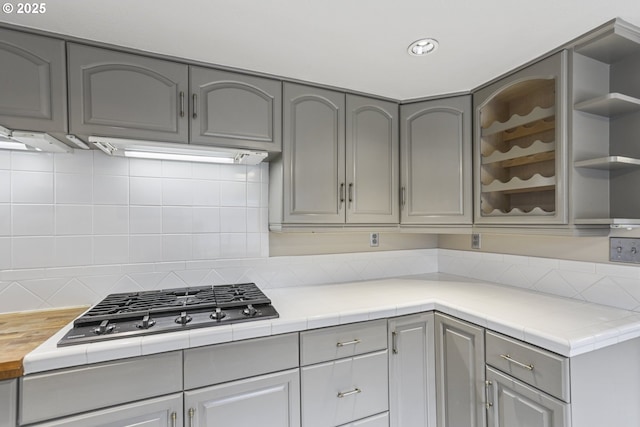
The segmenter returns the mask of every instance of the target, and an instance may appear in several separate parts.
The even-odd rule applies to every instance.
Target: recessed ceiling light
[[[438,44],[437,40],[429,38],[424,38],[426,39],[421,39],[414,42],[409,45],[408,49],[408,53],[413,56],[420,56],[428,54],[434,52],[438,48]]]

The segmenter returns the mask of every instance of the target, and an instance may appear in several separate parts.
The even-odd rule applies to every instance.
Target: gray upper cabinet
[[[398,159],[399,155],[398,134],[398,105],[394,103],[348,94],[346,98],[346,170],[347,202],[346,223],[375,223],[379,224],[398,223],[399,200],[398,195]]]
[[[205,145],[209,144],[236,147],[259,149],[275,152],[281,151],[281,135],[282,85],[279,81],[199,67],[190,67],[191,103],[191,142]]]
[[[284,83],[283,158],[272,161],[270,169],[270,222],[272,230],[285,226],[365,224],[398,224],[398,108],[396,103],[359,96],[295,84]]]
[[[474,93],[475,125],[475,224],[510,224],[536,225],[555,224],[564,224],[568,223],[567,158],[567,51],[562,51],[512,74]]]
[[[68,47],[68,62],[70,117],[70,132],[79,135],[95,135],[188,143],[188,66],[182,64],[125,53],[70,43]]]
[[[345,216],[345,204],[346,192],[344,160],[345,152],[345,95],[339,92],[293,84],[284,84],[285,109],[284,114],[284,145],[283,149],[284,189],[284,221],[292,223],[343,223]]]
[[[471,153],[472,149],[471,136],[471,100],[469,95],[410,104],[401,105],[401,224],[407,225],[472,224],[471,204]]]
[[[65,41],[3,29],[0,29],[0,98],[0,125],[11,129],[47,132],[66,132],[67,126],[66,83],[65,68]]]

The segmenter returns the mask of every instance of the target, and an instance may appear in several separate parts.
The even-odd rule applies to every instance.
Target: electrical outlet
[[[640,239],[634,238],[610,237],[610,261],[616,262],[633,263],[640,263]]]
[[[370,247],[378,247],[379,245],[379,233],[377,233],[373,232],[375,233],[370,233],[370,243],[369,241]]]
[[[474,249],[480,249],[481,247],[481,243],[480,234],[478,233],[473,233],[471,236],[471,248]]]

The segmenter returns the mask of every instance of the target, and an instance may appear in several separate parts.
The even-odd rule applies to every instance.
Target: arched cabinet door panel
[[[280,81],[199,67],[190,67],[191,96],[190,101],[192,127],[191,142],[201,144],[210,144],[267,150],[274,152],[281,151],[281,111],[282,101]]]
[[[0,88],[0,125],[13,130],[24,130],[65,133],[67,128],[67,118],[65,60],[65,46],[62,40],[28,34],[4,29],[0,29]]]
[[[418,224],[423,225],[446,224],[472,224],[471,200],[471,153],[472,149],[471,136],[471,102],[470,95],[452,98],[401,105],[401,224]]]
[[[125,53],[74,44],[69,44],[69,81],[70,127],[71,133],[82,135],[96,135],[188,143],[188,69],[186,65]]]
[[[283,152],[284,174],[284,222],[295,223],[345,223],[346,190],[344,161],[345,145],[345,121],[344,117],[345,97],[343,93],[293,84],[285,84],[284,91],[286,106],[284,113],[284,148]]]

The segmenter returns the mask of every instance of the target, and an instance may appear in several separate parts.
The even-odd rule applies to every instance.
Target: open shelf
[[[529,179],[525,180],[515,177],[506,182],[494,181],[486,185],[482,185],[482,193],[497,192],[507,194],[533,192],[552,190],[555,188],[556,181],[555,176],[545,177],[537,174]]]
[[[534,124],[535,123],[551,117],[555,117],[556,110],[554,106],[547,108],[535,107],[529,114],[522,116],[515,114],[509,118],[506,122],[502,122],[496,121],[486,128],[482,130],[482,136],[489,136],[509,130],[521,127],[528,127],[525,125]]]
[[[578,103],[574,105],[574,109],[580,111],[605,117],[612,117],[633,112],[640,111],[640,99],[619,93],[610,93],[605,95]]]
[[[608,225],[612,228],[636,228],[640,227],[640,218],[582,218],[580,219],[575,219],[574,222],[576,224],[587,224],[604,225]]]
[[[609,33],[587,41],[575,46],[574,50],[578,53],[604,63],[611,64],[632,55],[640,53],[640,37],[631,30],[626,28],[625,23],[618,21],[613,28],[609,30]]]
[[[574,166],[577,168],[586,168],[606,170],[615,170],[633,168],[640,168],[640,159],[621,156],[607,156],[598,158],[574,162]]]
[[[506,152],[502,152],[497,150],[487,156],[482,158],[482,164],[485,165],[497,163],[502,167],[511,167],[540,162],[550,160],[555,158],[555,153],[556,145],[554,141],[546,143],[538,140],[528,147],[524,148],[518,146],[514,146]]]

